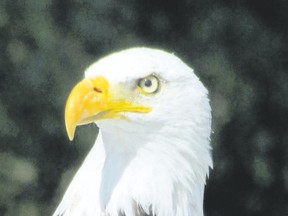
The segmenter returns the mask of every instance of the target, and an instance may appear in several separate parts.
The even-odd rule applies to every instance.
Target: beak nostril
[[[102,90],[96,87],[94,87],[93,90],[99,93],[102,93]]]

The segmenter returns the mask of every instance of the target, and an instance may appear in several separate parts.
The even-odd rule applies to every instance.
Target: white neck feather
[[[138,205],[148,214],[151,210],[153,214],[161,216],[203,216],[203,195],[206,176],[209,168],[212,164],[209,149],[209,140],[205,137],[201,137],[202,132],[190,130],[188,124],[183,130],[175,130],[176,125],[155,127],[150,127],[150,131],[146,131],[142,133],[133,134],[133,129],[129,132],[127,130],[123,131],[123,121],[120,129],[114,121],[114,127],[109,127],[109,131],[102,131],[102,135],[106,157],[102,172],[102,178],[100,186],[100,197],[101,209],[106,211],[110,216],[116,216],[119,212],[124,212],[126,216],[134,216]],[[141,131],[134,125],[130,125],[130,128],[137,128],[135,131]],[[162,134],[169,134],[166,137]],[[124,128],[129,128],[127,124]],[[174,133],[178,131],[178,135]]]
[[[104,130],[100,131],[96,142],[67,190],[63,199],[54,215],[72,216],[76,215],[117,216],[122,213],[127,216],[135,216],[142,215],[136,212],[140,210],[148,214],[160,216],[203,216],[203,195],[206,176],[212,164],[210,153],[209,141],[209,137],[201,136],[201,134],[208,134],[195,130],[190,130],[188,125],[184,126],[182,130],[175,130],[177,125],[169,126],[151,127],[149,132],[145,126],[146,132],[134,134],[132,128],[130,133],[117,126],[117,122],[113,122],[114,127],[109,127],[109,132]],[[161,134],[170,134],[167,136],[161,136]],[[124,128],[130,128],[126,124]],[[135,131],[141,131],[138,127]]]

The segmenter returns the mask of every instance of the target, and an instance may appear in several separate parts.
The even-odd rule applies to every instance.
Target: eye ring
[[[160,83],[158,78],[154,75],[149,75],[149,76],[139,79],[138,84],[138,88],[142,93],[147,94],[151,94],[156,93],[159,89],[159,83]]]

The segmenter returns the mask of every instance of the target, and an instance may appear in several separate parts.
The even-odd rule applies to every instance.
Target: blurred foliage
[[[239,0],[235,1],[187,0],[172,1],[156,0],[137,1],[117,0],[100,1],[94,0],[13,0],[0,0],[0,7],[0,168],[0,215],[10,216],[19,215],[51,215],[61,198],[72,177],[92,145],[97,133],[95,126],[81,127],[77,132],[75,141],[71,144],[66,137],[63,119],[64,102],[70,89],[82,77],[85,67],[102,56],[115,51],[134,46],[147,46],[160,48],[173,52],[194,68],[209,90],[213,112],[213,153],[215,166],[208,183],[205,199],[205,211],[207,216],[270,215],[283,216],[288,214],[288,77],[287,69],[288,49],[288,2],[283,0]]]

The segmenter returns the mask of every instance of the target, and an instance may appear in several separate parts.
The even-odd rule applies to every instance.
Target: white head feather
[[[101,75],[105,77],[110,83],[125,86],[129,89],[135,88],[138,79],[153,74],[160,79],[160,89],[156,94],[147,96],[140,93],[130,99],[140,104],[145,104],[153,109],[148,113],[135,113],[129,112],[125,113],[126,120],[112,119],[95,122],[100,129],[98,137],[94,146],[71,183],[62,201],[54,215],[116,216],[121,215],[132,216],[141,215],[139,211],[148,214],[160,216],[203,216],[203,197],[205,181],[212,163],[210,151],[211,113],[207,90],[189,67],[174,55],[160,50],[144,48],[133,48],[113,54],[98,61],[88,68],[85,73],[86,78]]]

